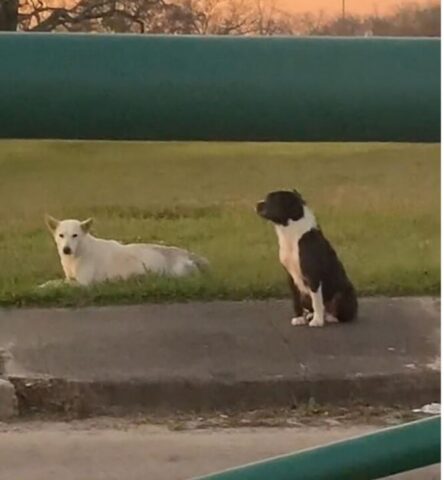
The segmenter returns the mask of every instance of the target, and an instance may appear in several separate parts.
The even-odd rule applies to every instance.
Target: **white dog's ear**
[[[90,231],[92,223],[93,223],[93,219],[91,218],[90,218],[82,222],[81,223],[81,227],[84,232],[87,233]]]
[[[57,228],[60,222],[60,221],[51,216],[47,214],[45,214],[45,222],[49,230],[53,233]]]

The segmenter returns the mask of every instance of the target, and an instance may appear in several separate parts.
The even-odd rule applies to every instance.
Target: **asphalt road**
[[[88,420],[68,423],[43,422],[0,424],[0,480],[173,480],[186,479],[257,460],[370,432],[378,427],[368,425],[302,426],[291,428],[236,428],[224,429],[216,428],[175,431],[164,426],[146,425],[117,420]],[[439,466],[392,478],[407,480],[436,480],[440,479]]]

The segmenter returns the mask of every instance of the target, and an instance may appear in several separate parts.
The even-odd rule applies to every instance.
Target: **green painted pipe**
[[[203,477],[201,479],[210,480],[371,480],[381,478],[398,473],[419,468],[440,462],[440,426],[441,416],[414,422],[397,427],[387,429],[371,434],[324,446],[274,458]]]
[[[440,39],[325,38],[269,37],[219,37],[3,33],[0,37],[0,137],[7,138],[196,140],[315,141],[398,141],[437,142],[440,136]]]

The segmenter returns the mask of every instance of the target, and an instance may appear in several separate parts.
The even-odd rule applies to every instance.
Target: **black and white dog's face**
[[[305,203],[301,195],[295,190],[291,191],[275,191],[268,194],[264,201],[257,202],[256,209],[258,215],[274,223],[274,224],[286,226],[290,220],[295,221],[300,220],[304,215],[304,207]]]

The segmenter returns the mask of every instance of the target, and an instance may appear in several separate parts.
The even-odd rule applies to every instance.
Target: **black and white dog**
[[[279,242],[279,258],[281,263],[287,271],[293,298],[295,317],[291,320],[292,325],[303,325],[308,324],[313,327],[323,327],[325,322],[345,322],[353,320],[357,316],[358,306],[356,292],[333,248],[321,231],[312,212],[306,205],[302,197],[296,190],[291,191],[277,191],[269,193],[264,201],[260,201],[256,207],[257,213],[262,217],[273,222]]]

